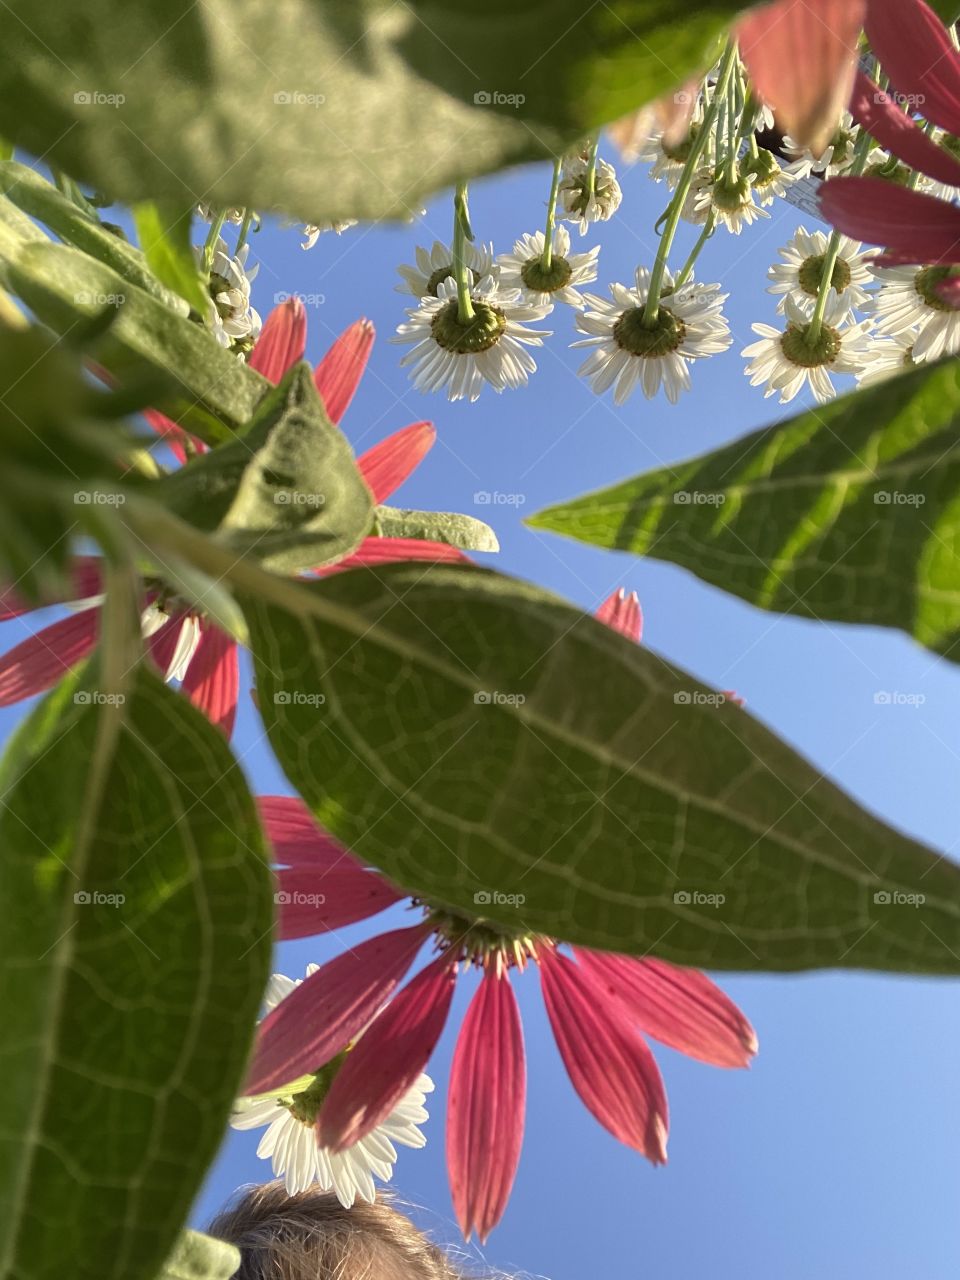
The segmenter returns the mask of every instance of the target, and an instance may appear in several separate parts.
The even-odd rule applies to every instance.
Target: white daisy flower
[[[319,224],[307,224],[303,226],[304,239],[301,244],[301,249],[308,250],[313,248],[321,234],[326,231],[332,231],[339,236],[346,230],[358,225],[357,220],[353,219],[325,221]]]
[[[715,174],[713,167],[701,167],[693,175],[689,191],[681,209],[681,219],[694,225],[702,225],[706,223],[711,206],[709,195],[714,185]]]
[[[210,224],[219,216],[221,211],[201,202],[197,207],[197,212],[200,218]],[[225,221],[238,225],[242,224],[245,216],[245,209],[235,207],[222,211],[225,215]]]
[[[876,332],[882,336],[898,336],[908,330],[917,330],[912,359],[919,363],[934,361],[946,355],[954,355],[960,352],[960,311],[939,296],[935,287],[950,275],[950,268],[938,266],[922,267],[910,265],[874,269],[882,285],[872,300],[871,313],[876,319]]]
[[[428,296],[436,297],[440,283],[453,277],[454,270],[452,248],[440,241],[435,241],[430,251],[418,245],[415,250],[416,266],[401,265],[396,269],[403,279],[403,283],[396,285],[396,291],[409,294],[418,299]],[[466,264],[472,273],[472,282],[475,286],[486,276],[494,272],[493,244],[476,246],[466,241],[464,248]]]
[[[783,140],[783,151],[792,158],[787,171],[795,178],[809,177],[812,173],[824,178],[840,176],[852,167],[857,139],[859,135],[859,129],[849,111],[845,111],[830,142],[820,155],[815,155],[807,148],[800,146],[786,134]]]
[[[808,319],[813,315],[820,288],[829,240],[828,235],[821,231],[809,232],[801,225],[791,240],[778,251],[782,261],[770,267],[768,275],[773,282],[768,288],[767,293],[781,295],[778,310],[783,314],[786,296],[790,296]],[[870,299],[874,275],[867,261],[873,251],[861,252],[861,243],[842,236],[832,278],[831,291],[846,304],[848,311],[863,307]]]
[[[500,287],[508,289],[518,289],[524,302],[545,307],[554,302],[562,302],[579,309],[583,304],[583,298],[575,286],[590,283],[597,278],[599,246],[595,246],[585,253],[570,254],[570,235],[565,227],[558,226],[553,235],[551,266],[545,270],[542,265],[546,233],[542,231],[524,235],[514,243],[513,253],[499,255]]]
[[[288,1195],[308,1190],[316,1182],[323,1191],[334,1191],[343,1207],[351,1208],[358,1197],[371,1203],[375,1197],[374,1176],[388,1182],[397,1158],[396,1144],[414,1148],[424,1147],[426,1140],[419,1128],[429,1117],[424,1105],[426,1094],[435,1089],[431,1078],[423,1073],[387,1118],[362,1141],[338,1153],[317,1146],[314,1123],[337,1066],[332,1064],[315,1074],[307,1087],[283,1096],[260,1098],[242,1098],[237,1101],[229,1124],[238,1131],[268,1126],[256,1150],[259,1157],[271,1160],[274,1176],[283,1177]],[[269,1012],[301,983],[279,974],[272,977],[265,997],[265,1012]],[[316,971],[318,965],[307,966],[306,977]]]
[[[694,200],[695,211],[700,215],[698,220],[704,222],[713,211],[718,225],[724,225],[732,234],[740,235],[745,226],[751,225],[756,220],[769,217],[768,213],[755,202],[749,177],[740,175],[732,181],[722,172],[708,185],[701,186]]]
[[[222,238],[218,238],[213,257],[208,288],[213,302],[208,322],[218,343],[227,348],[238,346],[242,349],[250,347],[260,333],[261,318],[250,302],[251,284],[259,271],[259,264],[250,271],[246,272],[246,262],[249,252],[249,245],[244,245],[239,254],[231,256],[226,243]],[[199,265],[203,264],[203,250],[198,247],[195,251]]]
[[[426,294],[418,307],[407,311],[409,321],[400,325],[392,341],[413,346],[400,362],[411,367],[411,378],[418,389],[427,393],[446,389],[448,400],[477,399],[485,382],[498,392],[523,386],[537,365],[525,347],[541,345],[548,332],[527,328],[526,321],[541,321],[553,308],[521,302],[519,290],[500,290],[494,277],[487,275],[474,288],[471,294],[475,317],[466,324],[459,320],[457,288],[454,278],[440,282],[436,299]]]
[[[768,207],[773,204],[776,198],[786,198],[788,189],[797,179],[781,166],[776,156],[766,148],[758,148],[757,156],[746,154],[741,161],[741,171],[749,180],[754,196],[762,206]]]
[[[650,271],[639,266],[633,289],[618,283],[610,285],[611,301],[587,293],[586,310],[575,317],[578,330],[589,335],[571,346],[594,348],[577,372],[588,379],[597,395],[615,385],[614,402],[622,405],[639,385],[647,399],[653,398],[662,387],[670,403],[676,403],[682,391],[690,390],[689,362],[725,351],[733,341],[721,308],[728,295],[720,293],[720,286],[699,284],[690,279],[675,292],[670,272],[664,274],[664,287],[655,324],[649,328],[643,325],[643,314],[649,293]]]
[[[745,373],[754,387],[766,382],[765,399],[779,392],[781,404],[792,401],[808,383],[818,402],[824,403],[837,395],[829,374],[859,374],[873,361],[875,345],[870,336],[870,321],[848,324],[850,314],[844,301],[834,294],[827,300],[820,336],[814,344],[806,341],[811,322],[791,296],[787,294],[784,307],[787,323],[785,331],[763,324],[755,324],[751,327],[761,340],[745,348],[741,354],[749,360]]]
[[[907,330],[893,337],[877,337],[873,345],[873,358],[870,364],[857,376],[858,384],[863,387],[874,385],[917,366],[913,353],[916,336],[915,330]]]
[[[581,235],[585,234],[590,223],[609,220],[622,203],[622,193],[613,166],[602,159],[597,158],[593,192],[589,192],[589,153],[583,151],[565,160],[558,192],[558,198],[563,218],[567,221],[579,223]]]
[[[637,159],[651,164],[650,177],[657,182],[665,182],[671,191],[675,190],[679,182],[700,126],[699,111],[686,136],[678,142],[672,144],[665,141],[663,129],[654,129],[637,152]]]

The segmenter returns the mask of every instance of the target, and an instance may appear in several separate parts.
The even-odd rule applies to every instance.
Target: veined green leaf
[[[960,362],[953,360],[914,371],[748,436],[700,458],[667,467],[539,512],[528,523],[592,543],[680,564],[705,580],[765,609],[811,618],[900,628],[937,653],[960,661]]]
[[[496,552],[500,550],[499,542],[492,528],[484,522],[470,516],[457,513],[437,512],[402,509],[381,505],[376,508],[376,521],[381,536],[398,538],[427,540],[453,546],[468,551]]]
[[[541,591],[479,569],[400,564],[340,574],[307,588],[285,584],[273,597],[245,600],[255,660],[259,706],[277,758],[321,823],[366,861],[415,894],[511,930],[720,969],[792,970],[826,967],[960,973],[960,867],[882,824],[747,713],[654,654]]]
[[[191,209],[184,210],[169,202],[161,203],[150,201],[137,204],[132,209],[141,249],[148,264],[158,279],[190,304],[189,305],[202,317],[212,302],[198,270],[191,244]]]
[[[2,767],[0,891],[4,921],[0,942],[0,994],[4,1011],[4,1086],[0,1098],[0,1275],[30,1280],[154,1280],[167,1257],[222,1133],[246,1061],[269,960],[272,907],[271,886],[254,802],[224,739],[190,704],[142,665],[127,677],[123,693],[97,686],[97,667],[86,666],[69,676],[41,703],[14,739]]]

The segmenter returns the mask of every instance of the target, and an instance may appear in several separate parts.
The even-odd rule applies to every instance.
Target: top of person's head
[[[235,1245],[241,1251],[242,1263],[233,1280],[481,1280],[464,1271],[382,1195],[373,1203],[359,1202],[345,1210],[334,1195],[313,1189],[289,1197],[281,1181],[242,1189],[232,1204],[218,1215],[208,1229],[211,1235]]]

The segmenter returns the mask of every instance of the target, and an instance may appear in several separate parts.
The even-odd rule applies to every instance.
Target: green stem
[[[591,144],[589,152],[588,165],[586,177],[586,192],[588,203],[594,196],[597,165],[598,158],[599,136]]]
[[[674,282],[674,290],[679,289],[688,279],[700,253],[707,240],[713,235],[716,224],[716,211],[711,210],[703,229],[684,266]]]
[[[806,335],[806,343],[813,347],[819,340],[822,329],[824,316],[838,256],[842,237],[840,232],[832,231],[824,256],[824,264],[816,304]],[[873,145],[873,140],[866,130],[862,130],[857,143],[849,176],[856,177],[862,174],[870,151]]]
[[[216,245],[225,222],[227,211],[223,209],[214,219],[204,245],[202,260],[202,269],[208,276],[211,272]]]
[[[739,66],[739,58],[737,58],[727,91],[727,140],[728,150],[726,170],[727,181],[731,186],[737,182],[737,164],[739,148],[741,112],[738,90]]]
[[[554,163],[551,187],[548,201],[544,243],[544,247],[541,259],[541,265],[545,273],[549,271],[552,264],[553,244],[556,221],[556,209],[562,165],[562,160],[558,156]]]
[[[653,328],[658,318],[660,295],[668,258],[681,218],[682,210],[692,185],[693,179],[715,123],[720,104],[725,98],[736,59],[736,44],[730,41],[721,64],[716,90],[712,101],[707,109],[700,129],[692,145],[674,196],[651,274],[649,293],[642,320],[646,327]]]
[[[235,256],[238,256],[246,243],[253,216],[253,210],[249,208],[245,208],[243,218],[237,240],[235,250]]]
[[[466,262],[465,246],[468,239],[472,240],[473,234],[470,223],[467,199],[468,188],[464,181],[457,184],[454,204],[453,271],[457,287],[458,301],[458,320],[464,325],[468,324],[476,318],[471,297],[472,282],[470,270]]]

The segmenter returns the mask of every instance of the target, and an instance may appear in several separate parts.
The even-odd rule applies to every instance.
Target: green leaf
[[[301,362],[288,372],[281,384],[266,395],[242,438],[203,455],[150,488],[150,492],[195,527],[215,533],[238,552],[254,555],[269,569],[287,573],[335,562],[352,552],[370,527],[373,510],[370,495],[343,434],[328,418],[309,365]]]
[[[198,315],[203,316],[211,305],[211,298],[202,280],[194,257],[191,240],[191,209],[184,210],[170,203],[143,202],[134,206],[132,211],[140,245],[147,263],[159,280],[188,302]]]
[[[676,464],[538,513],[528,523],[599,545],[670,561],[764,609],[816,619],[898,627],[941,655],[960,661],[960,364],[952,361],[913,372],[748,436],[691,462]]]
[[[155,407],[210,444],[232,438],[244,429],[256,406],[272,385],[235,356],[222,348],[208,332],[98,261],[74,249],[46,242],[20,245],[6,257],[5,273],[9,287],[31,307],[39,320],[61,334],[70,333],[78,323],[100,314],[107,305],[116,309],[116,317],[97,352],[98,361],[119,378],[165,377],[165,390],[153,401]],[[0,256],[4,256],[4,244],[0,237]]]
[[[401,509],[381,505],[376,508],[376,520],[380,535],[386,537],[426,540],[445,544],[469,551],[497,552],[500,548],[496,535],[489,525],[473,517],[457,513],[437,512]]]
[[[350,571],[307,587],[282,582],[272,598],[245,601],[255,660],[259,707],[277,759],[320,821],[362,858],[420,897],[519,931],[713,968],[786,970],[832,967],[955,973],[960,971],[960,868],[886,826],[861,808],[752,717],[657,656],[533,587],[476,569],[414,565]],[[905,905],[901,894],[921,894],[923,906]]]
[[[149,268],[143,254],[115,231],[111,230],[97,218],[84,212],[33,169],[23,164],[9,162],[0,164],[0,189],[18,209],[42,222],[68,244],[80,249],[119,273],[126,281],[143,289],[175,308],[182,305],[178,297],[161,283]],[[43,239],[35,228],[32,238]]]
[[[187,701],[141,665],[127,678],[125,693],[107,692],[90,666],[71,675],[40,704],[16,737],[2,768],[0,891],[4,920],[0,941],[0,996],[4,1010],[4,1086],[0,1094],[0,1274],[30,1280],[152,1280],[161,1269],[218,1144],[244,1067],[268,967],[272,911],[271,887],[255,805],[225,740]]]
[[[260,0],[174,0],[160,7],[145,0],[90,0],[75,13],[25,0],[9,0],[0,80],[0,127],[14,142],[127,203],[165,197],[184,207],[199,200],[222,207],[280,208],[309,222],[345,217],[403,216],[422,202],[423,195],[464,177],[561,151],[573,139],[671,89],[714,56],[713,40],[738,7],[736,0],[704,0],[680,9],[670,0],[615,0],[592,6],[577,0],[495,0],[475,10],[457,0],[414,0],[399,7],[386,0],[293,0],[267,6]]]
[[[158,1280],[229,1280],[240,1267],[241,1255],[235,1246],[192,1230],[185,1230],[179,1238],[173,1252],[160,1273]]]

